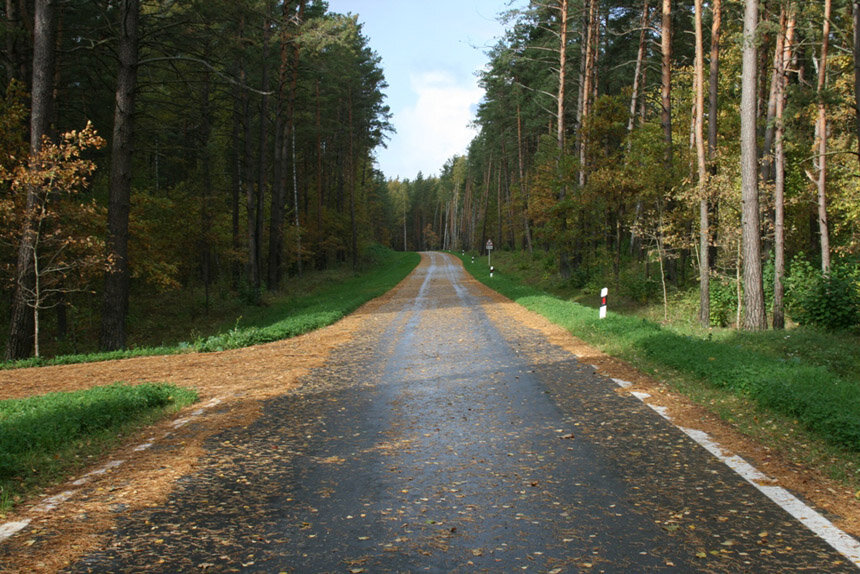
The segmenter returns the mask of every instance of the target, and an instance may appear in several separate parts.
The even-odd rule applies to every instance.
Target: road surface
[[[248,427],[228,429],[210,440],[197,471],[181,479],[166,504],[123,517],[105,539],[103,550],[80,559],[69,572],[660,572],[854,572],[856,567],[663,418],[533,329],[504,316],[451,256],[429,253],[419,268],[378,311],[364,318],[360,332],[305,378],[299,390],[267,402],[263,415]]]

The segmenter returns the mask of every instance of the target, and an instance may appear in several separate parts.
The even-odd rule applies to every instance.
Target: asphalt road
[[[366,317],[362,331],[336,351],[325,367],[310,373],[299,390],[267,403],[264,415],[248,428],[227,430],[210,441],[198,472],[182,479],[165,505],[122,518],[101,552],[83,558],[70,572],[655,572],[855,572],[853,565],[660,416],[529,327],[514,321],[491,321],[487,308],[494,303],[468,281],[462,268],[446,255],[432,253],[382,310]]]

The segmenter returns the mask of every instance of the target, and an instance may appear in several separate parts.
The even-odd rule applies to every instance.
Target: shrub
[[[621,273],[619,278],[620,288],[620,294],[640,304],[644,304],[657,299],[660,295],[660,285],[657,280],[649,276],[640,269],[636,268],[625,268]]]
[[[800,256],[796,256],[792,263],[790,275],[786,279],[788,309],[793,319],[800,324],[833,330],[850,328],[860,323],[860,293],[855,275],[857,271],[845,265],[834,265],[829,275],[825,275]]]

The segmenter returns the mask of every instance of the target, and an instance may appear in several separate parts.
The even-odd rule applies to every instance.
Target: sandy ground
[[[15,571],[54,572],[101,545],[119,513],[162,504],[178,479],[191,472],[203,452],[204,440],[227,427],[246,426],[260,415],[263,401],[290,392],[300,384],[300,378],[311,369],[322,366],[332,349],[350,340],[365,322],[374,320],[374,314],[388,298],[409,296],[403,289],[412,289],[407,280],[398,288],[330,327],[283,342],[218,353],[151,357],[93,364],[49,367],[0,372],[0,399],[30,396],[49,392],[72,390],[116,382],[168,382],[197,389],[201,400],[173,418],[130,437],[118,450],[92,462],[89,472],[107,470],[89,476],[85,484],[75,487],[71,481],[48,492],[46,497],[72,491],[71,497],[52,511],[44,511],[44,496],[18,506],[14,512],[0,518],[0,524],[18,521],[30,521],[27,527],[0,545],[0,555],[15,556]],[[745,458],[777,482],[824,512],[836,525],[855,536],[860,536],[860,505],[848,488],[826,478],[814,469],[797,467],[743,436],[712,415],[669,390],[664,384],[640,373],[627,364],[595,350],[543,318],[476,284],[476,288],[486,291],[498,303],[490,306],[491,319],[501,322],[519,321],[546,334],[551,342],[577,355],[580,361],[597,366],[602,374],[632,382],[635,387],[618,392],[643,391],[653,396],[649,402],[667,407],[675,423],[709,432],[722,446]],[[142,444],[155,445],[139,451]],[[111,461],[123,462],[110,468]]]

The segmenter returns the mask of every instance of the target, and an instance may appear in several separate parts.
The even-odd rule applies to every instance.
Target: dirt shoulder
[[[300,337],[266,345],[216,353],[150,357],[90,364],[0,371],[0,399],[30,396],[49,392],[74,390],[116,382],[168,382],[197,389],[202,400],[170,419],[128,438],[124,445],[88,467],[93,474],[79,487],[70,481],[45,494],[49,496],[72,492],[68,499],[52,511],[43,511],[44,497],[19,506],[15,512],[0,518],[0,524],[16,521],[30,521],[26,528],[0,545],[0,571],[53,572],[101,546],[119,514],[162,504],[178,479],[192,471],[203,452],[205,439],[226,428],[250,425],[260,414],[263,401],[296,390],[304,374],[324,364],[332,349],[352,339],[366,321],[374,321],[374,312],[393,297],[413,297],[418,287],[412,275],[388,294],[371,302],[337,324]],[[856,536],[860,535],[860,506],[850,491],[812,469],[795,467],[740,434],[719,419],[668,389],[665,385],[592,348],[559,327],[475,282],[476,286],[495,302],[487,309],[494,322],[519,321],[545,334],[551,342],[576,354],[580,361],[597,366],[602,374],[634,383],[632,389],[650,393],[652,403],[666,406],[676,423],[709,432],[723,447],[741,455],[780,484],[826,512],[839,527]]]

